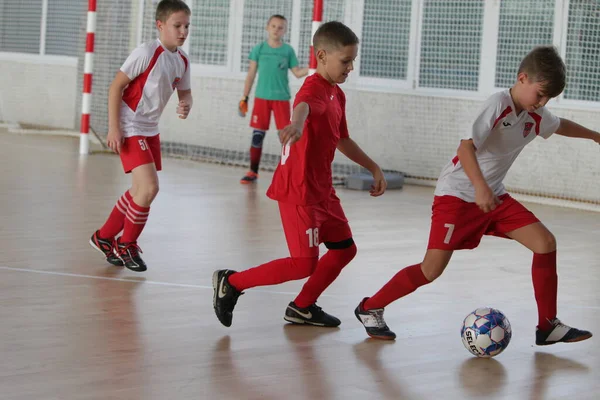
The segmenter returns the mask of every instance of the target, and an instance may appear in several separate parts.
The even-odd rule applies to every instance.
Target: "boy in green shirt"
[[[248,99],[257,71],[259,75],[250,125],[253,129],[250,151],[250,169],[239,183],[246,184],[254,182],[258,177],[258,171],[262,150],[263,141],[270,124],[271,112],[273,112],[277,129],[282,129],[290,123],[290,93],[288,79],[288,68],[298,78],[308,75],[308,68],[300,68],[293,48],[282,40],[287,30],[287,20],[283,15],[271,15],[267,23],[268,40],[256,45],[252,50],[249,56],[250,61],[242,98],[239,104],[239,112],[242,117],[246,115],[248,108]]]

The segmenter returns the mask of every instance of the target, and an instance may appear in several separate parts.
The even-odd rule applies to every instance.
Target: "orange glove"
[[[248,111],[248,96],[244,96],[240,101],[238,107],[238,112],[241,117],[245,117]]]

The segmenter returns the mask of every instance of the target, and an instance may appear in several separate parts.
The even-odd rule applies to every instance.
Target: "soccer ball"
[[[501,311],[491,308],[478,308],[467,315],[463,322],[461,333],[462,341],[466,349],[474,355],[478,357],[488,358],[496,356],[506,349],[510,341],[512,333],[510,322]]]

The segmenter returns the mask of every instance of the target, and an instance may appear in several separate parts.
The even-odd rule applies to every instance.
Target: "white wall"
[[[0,53],[0,121],[33,124],[55,128],[74,129],[76,118],[77,62],[77,58],[69,57],[45,56],[22,54]]]

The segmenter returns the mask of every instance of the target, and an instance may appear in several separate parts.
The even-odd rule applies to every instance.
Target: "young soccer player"
[[[365,327],[368,335],[380,339],[394,339],[395,335],[388,327],[383,318],[384,307],[396,300],[435,280],[442,274],[455,250],[476,248],[484,234],[511,238],[533,251],[532,278],[538,310],[538,322],[536,336],[536,345],[547,345],[559,342],[576,342],[590,338],[592,333],[564,325],[557,318],[557,292],[556,239],[549,230],[528,210],[507,193],[502,182],[511,165],[524,147],[538,136],[547,139],[554,133],[569,137],[590,139],[600,144],[600,134],[585,128],[569,120],[556,117],[545,108],[547,102],[561,93],[565,85],[565,65],[554,47],[539,47],[530,52],[521,62],[516,82],[511,89],[494,94],[485,102],[474,123],[469,136],[461,141],[456,155],[442,170],[435,192],[428,248],[422,263],[403,268],[373,296],[364,298],[355,310],[355,315]]]
[[[176,88],[179,99],[176,111],[181,119],[186,119],[192,106],[189,58],[181,48],[189,33],[190,10],[183,0],[162,0],[156,7],[156,25],[159,35],[157,40],[141,45],[132,52],[116,75],[110,87],[108,104],[109,118],[108,146],[120,156],[125,173],[132,173],[132,185],[117,202],[104,225],[91,236],[90,244],[104,255],[109,263],[124,266],[134,271],[145,271],[147,267],[141,256],[137,241],[147,221],[151,204],[159,190],[157,171],[161,171],[161,156],[158,123],[163,109]],[[122,236],[114,240],[122,230]]]
[[[216,270],[213,275],[215,313],[223,325],[230,326],[234,307],[242,291],[256,286],[271,285],[309,277],[298,296],[287,307],[284,318],[288,322],[329,327],[337,327],[341,321],[323,310],[315,304],[319,296],[335,279],[341,271],[354,257],[357,251],[348,222],[332,184],[331,166],[336,148],[352,160],[373,173],[374,181],[371,196],[383,195],[387,184],[379,166],[364,153],[348,134],[345,112],[345,95],[338,85],[346,81],[358,52],[358,38],[350,29],[340,22],[329,22],[322,25],[316,32],[313,39],[313,45],[318,62],[317,73],[306,79],[295,98],[291,124],[280,131],[282,154],[267,195],[278,202],[283,226],[291,257],[278,259],[242,272],[230,270]],[[328,250],[322,258],[318,259],[320,243],[324,243]]]
[[[250,125],[253,129],[250,151],[250,169],[239,183],[248,184],[256,181],[262,152],[262,147],[265,135],[270,126],[271,112],[274,114],[275,122],[277,129],[281,129],[290,123],[290,92],[288,80],[288,68],[298,79],[308,74],[308,68],[300,68],[293,48],[282,41],[287,29],[287,20],[283,15],[271,15],[265,28],[268,33],[268,39],[260,43],[253,48],[249,56],[250,61],[242,98],[239,104],[239,112],[241,116],[245,116],[248,109],[248,99],[257,71],[259,75]]]

